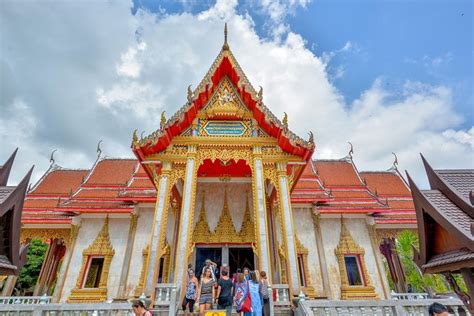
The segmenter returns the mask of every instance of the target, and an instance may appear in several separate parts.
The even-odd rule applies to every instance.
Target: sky
[[[11,182],[18,182],[31,165],[35,165],[33,183],[48,169],[50,154],[55,149],[55,163],[66,168],[90,168],[97,157],[96,148],[100,139],[103,154],[110,157],[133,157],[130,148],[132,131],[136,128],[147,135],[159,127],[160,115],[163,110],[170,116],[185,103],[189,84],[198,85],[222,47],[224,22],[228,22],[230,47],[252,84],[264,88],[264,102],[278,118],[288,112],[289,128],[304,138],[313,130],[316,144],[314,159],[341,158],[349,151],[348,140],[354,145],[354,160],[359,170],[387,170],[393,163],[392,151],[397,154],[401,173],[407,170],[421,187],[427,187],[427,183],[419,153],[423,154],[435,168],[474,168],[474,109],[473,2],[466,0],[397,0],[292,0],[144,1],[0,1],[0,160],[6,160],[15,148],[19,147]]]

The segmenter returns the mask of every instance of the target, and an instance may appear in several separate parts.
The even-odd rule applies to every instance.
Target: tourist
[[[429,316],[449,316],[449,313],[447,307],[439,303],[437,303],[435,302],[429,306]]]
[[[184,296],[182,307],[185,315],[193,315],[194,307],[196,299],[197,294],[197,290],[199,286],[199,283],[192,268],[188,269],[188,280],[186,288],[185,297]],[[189,313],[190,314],[186,313],[188,308]]]
[[[270,300],[269,302],[270,297],[268,289],[269,288],[269,284],[267,278],[266,272],[261,270],[260,275],[261,293],[263,300],[263,315],[266,316],[270,316]]]
[[[250,272],[249,268],[245,267],[243,270],[243,274],[244,274],[246,280],[249,281],[250,279]]]
[[[250,294],[252,303],[252,312],[246,313],[245,314],[245,315],[252,316],[262,316],[262,312],[263,302],[260,288],[261,286],[258,277],[258,271],[251,271],[250,274],[250,281],[248,281]]]
[[[228,268],[223,268],[221,271],[221,277],[217,283],[218,285],[217,295],[217,299],[218,309],[223,310],[221,309],[226,309],[226,315],[231,316],[232,308],[232,304],[233,284],[232,280],[228,277],[229,272]]]
[[[132,309],[135,315],[138,316],[152,316],[152,313],[148,310],[147,309],[142,301],[138,300],[139,301],[135,301],[132,305]]]
[[[243,316],[244,312],[243,314],[242,310],[245,302],[247,298],[248,288],[248,283],[245,278],[245,276],[243,273],[239,273],[237,277],[237,282],[234,293],[234,301],[237,313],[241,316]]]
[[[205,314],[205,311],[210,310],[212,305],[215,300],[215,291],[214,284],[215,282],[212,276],[211,269],[210,267],[206,267],[201,278],[200,286],[199,287],[197,300],[199,301],[199,315],[202,316]]]
[[[217,281],[216,275],[217,265],[216,263],[209,259],[206,259],[205,261],[205,265],[202,270],[202,274],[200,275],[203,275],[206,268],[209,268],[211,271],[212,279],[215,281]]]

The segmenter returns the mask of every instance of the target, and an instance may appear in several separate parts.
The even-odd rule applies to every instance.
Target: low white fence
[[[19,315],[24,316],[131,316],[135,314],[132,311],[130,303],[100,303],[98,304],[27,304],[23,305],[15,304],[0,305],[0,316],[15,316]]]
[[[425,299],[429,299],[429,294],[427,293],[398,293],[392,292],[390,295],[391,299],[396,300],[406,300]]]
[[[273,303],[274,306],[277,307],[291,306],[291,301],[289,289],[289,285],[287,284],[273,284],[272,288],[274,292],[274,297],[275,299]]]
[[[10,305],[15,304],[50,304],[51,302],[52,296],[48,296],[44,295],[46,296],[18,296],[4,297],[0,297],[0,304],[6,304]]]
[[[350,316],[354,315],[377,316],[417,316],[428,315],[428,309],[431,304],[435,302],[443,304],[449,308],[451,314],[456,316],[463,315],[471,316],[471,314],[459,299],[425,299],[403,300],[391,300],[361,301],[357,300],[353,301],[329,300],[303,300],[299,302],[298,310],[300,315],[310,316]]]
[[[169,309],[169,315],[176,315],[178,309],[180,294],[175,283],[157,283],[155,290],[155,296],[154,307]]]

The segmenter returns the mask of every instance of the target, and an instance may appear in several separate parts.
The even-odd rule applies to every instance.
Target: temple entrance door
[[[195,265],[196,269],[196,276],[200,277],[202,270],[205,265],[205,259],[209,259],[216,263],[219,268],[222,264],[222,247],[197,247],[196,250],[196,261]]]
[[[229,250],[229,264],[231,275],[237,271],[237,269],[249,268],[251,270],[255,270],[255,265],[253,249],[252,248],[234,247],[236,248],[231,247]]]

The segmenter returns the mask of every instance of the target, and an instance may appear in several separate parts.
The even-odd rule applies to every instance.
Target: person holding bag
[[[238,281],[235,290],[234,300],[236,308],[237,313],[242,316],[246,313],[252,312],[252,305],[249,288],[248,283],[243,273],[238,274]]]

